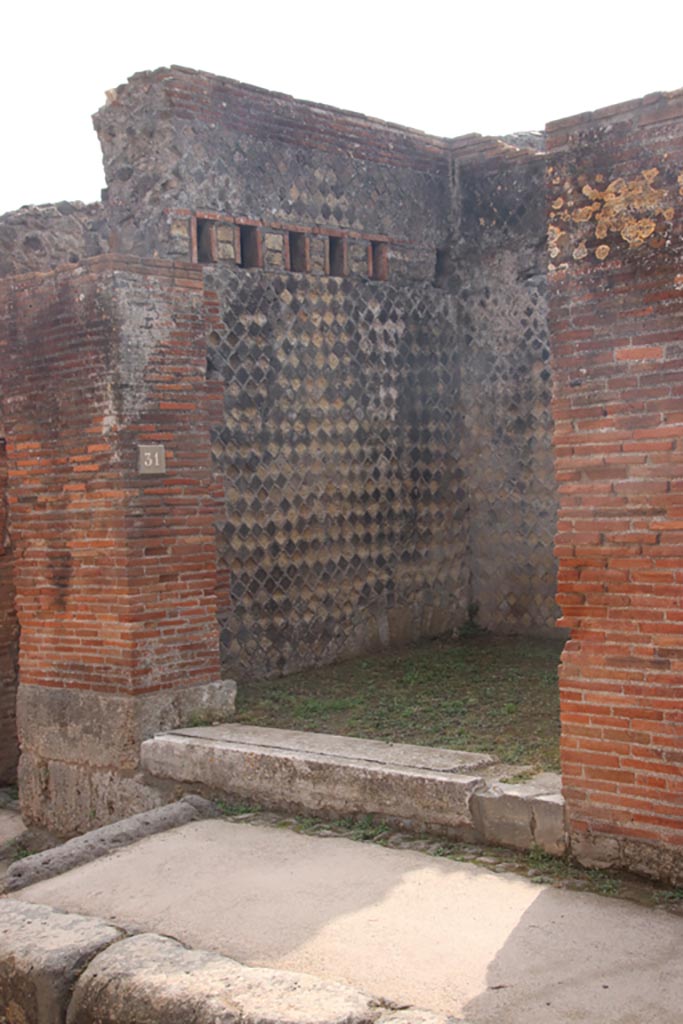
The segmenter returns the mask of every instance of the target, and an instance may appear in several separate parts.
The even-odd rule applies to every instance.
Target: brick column
[[[661,95],[550,125],[548,133],[550,189],[550,310],[555,379],[555,445],[560,497],[557,545],[562,624],[572,629],[561,670],[563,772],[573,851],[584,864],[620,866],[680,882],[683,877],[683,267],[683,94]]]
[[[137,776],[139,741],[150,734],[199,716],[215,717],[232,707],[231,686],[220,682],[215,590],[215,489],[209,443],[211,388],[206,381],[206,328],[200,267],[108,256],[88,260],[78,268],[0,282],[0,345],[6,380],[4,398],[8,443],[10,520],[16,557],[15,581],[21,634],[18,715],[22,753],[19,772],[22,806],[27,817],[66,834],[148,807],[159,799]],[[163,446],[166,473],[141,474],[139,445]],[[155,446],[148,461],[161,463],[161,450]]]
[[[15,608],[12,553],[7,518],[7,470],[6,447],[4,437],[0,442],[0,784],[9,784],[15,782],[18,757],[16,714],[18,631]]]

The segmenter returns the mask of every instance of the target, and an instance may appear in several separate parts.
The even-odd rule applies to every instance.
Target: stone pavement
[[[18,892],[19,899],[98,917],[124,928],[136,927],[174,937],[193,947],[221,953],[245,964],[301,971],[397,1002],[453,1014],[475,1024],[680,1024],[683,1001],[683,918],[590,894],[558,890],[512,875],[492,873],[481,867],[345,839],[306,836],[284,829],[215,819],[195,822],[142,840],[118,852]]]

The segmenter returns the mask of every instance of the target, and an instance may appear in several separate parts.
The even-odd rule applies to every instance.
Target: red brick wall
[[[555,381],[555,446],[560,495],[557,543],[561,624],[572,629],[561,669],[563,784],[575,852],[589,863],[617,863],[658,874],[683,877],[683,463],[683,280],[681,259],[683,220],[683,95],[673,93],[553,124],[549,127],[550,225],[550,309]]]
[[[6,485],[7,481],[7,461],[4,441],[0,439],[0,785],[15,782],[18,751],[16,724],[17,657],[18,631],[14,603],[13,566],[7,519]]]
[[[95,690],[108,693],[147,692],[219,679],[215,592],[214,489],[212,485],[206,383],[206,340],[201,269],[174,264],[103,256],[86,262],[81,269],[12,279],[0,284],[0,341],[6,388],[4,396],[9,462],[9,503],[13,540],[18,556],[15,574],[21,635],[21,683]],[[141,477],[136,468],[138,443],[166,444],[167,474]]]

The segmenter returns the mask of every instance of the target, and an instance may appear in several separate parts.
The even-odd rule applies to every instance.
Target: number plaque
[[[156,475],[166,474],[166,464],[165,449],[164,445],[156,444],[142,444],[138,446],[138,470],[139,474]]]

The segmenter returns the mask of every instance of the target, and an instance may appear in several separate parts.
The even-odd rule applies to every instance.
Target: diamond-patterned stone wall
[[[451,327],[452,297],[428,287],[405,289],[375,282],[233,270],[229,265],[215,265],[206,277],[220,298],[220,322],[210,341],[209,373],[224,379],[224,418],[213,430],[213,453],[225,485],[225,517],[220,526],[220,555],[231,569],[231,605],[220,612],[224,663],[241,677],[282,673],[375,647],[442,633],[462,623],[467,606],[467,501],[461,457],[460,358]]]
[[[217,317],[209,352],[210,373],[225,383],[225,410],[213,438],[217,474],[225,483],[225,517],[220,526],[223,660],[236,675],[282,673],[361,650],[454,628],[468,613],[489,630],[552,630],[555,619],[555,487],[551,451],[549,350],[545,321],[545,202],[543,139],[526,136],[504,141],[471,136],[449,141],[180,67],[140,74],[114,92],[94,120],[102,143],[108,186],[106,204],[116,243],[129,250],[203,262]],[[292,274],[290,231],[302,235],[308,259]],[[373,280],[376,244],[385,246],[387,282]],[[342,239],[345,258],[330,277],[332,239]],[[242,234],[253,230],[256,255],[244,260]]]
[[[462,389],[463,449],[470,503],[470,549],[472,611],[482,626],[496,632],[537,632],[556,628],[556,565],[553,548],[556,520],[556,486],[552,453],[551,373],[545,290],[545,225],[544,158],[527,152],[510,153],[477,165],[464,164],[459,175],[461,214],[455,254],[459,333],[463,347],[463,385]]]

